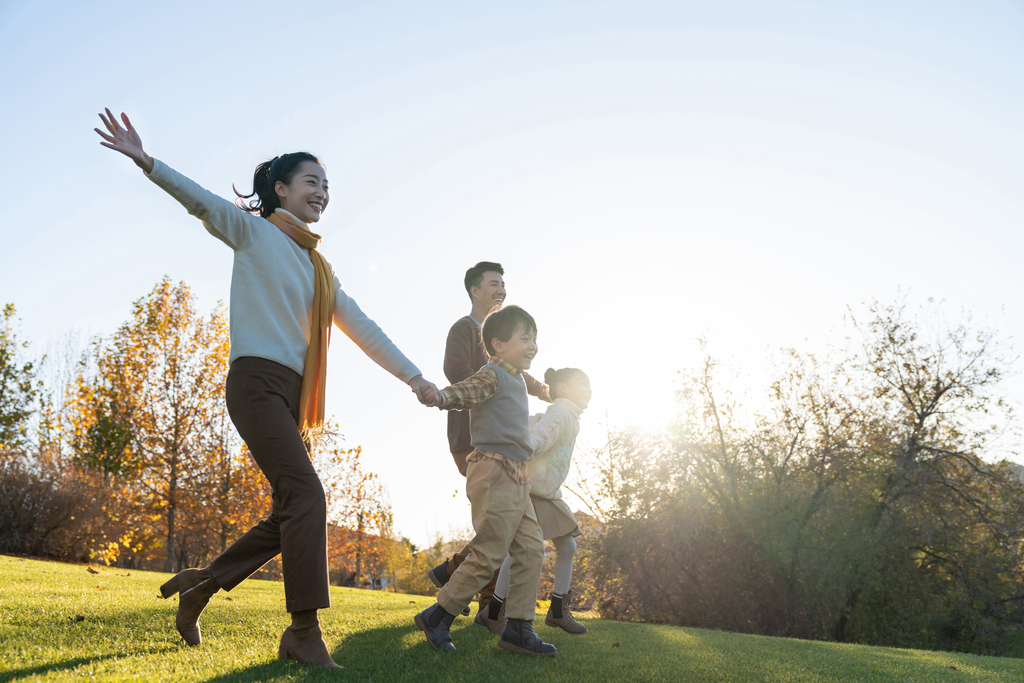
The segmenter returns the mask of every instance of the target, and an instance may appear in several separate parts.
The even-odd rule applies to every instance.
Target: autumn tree
[[[354,575],[355,586],[359,587],[365,573],[379,577],[392,545],[392,515],[386,492],[375,473],[364,470],[361,462],[362,448],[343,449],[333,444],[325,448],[316,449],[314,463],[325,489],[328,509],[328,523],[333,526],[329,541],[329,552]]]
[[[165,277],[149,294],[134,302],[131,317],[110,338],[96,340],[89,358],[80,367],[66,421],[78,464],[117,480],[120,518],[125,522],[126,546],[146,557],[162,551],[165,572],[206,558],[264,512],[269,497],[261,474],[241,452],[241,445],[230,426],[222,391],[228,370],[229,340],[225,310],[218,306],[205,318],[197,311],[195,298],[185,283],[174,284]]]
[[[4,305],[0,322],[0,455],[20,451],[28,446],[28,422],[33,413],[33,405],[38,395],[35,362],[23,358],[29,346],[28,341],[18,341],[15,329],[15,308],[12,302]]]

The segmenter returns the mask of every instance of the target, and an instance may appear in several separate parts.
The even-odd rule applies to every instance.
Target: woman
[[[279,657],[331,668],[338,667],[326,649],[316,611],[330,606],[326,536],[326,506],[324,491],[309,458],[307,432],[323,422],[327,348],[332,322],[338,325],[369,357],[409,385],[423,404],[437,404],[437,390],[343,291],[328,262],[316,249],[320,239],[307,225],[318,221],[330,198],[324,169],[315,156],[301,152],[284,155],[259,165],[254,174],[252,195],[242,195],[244,209],[204,189],[145,152],[140,137],[123,112],[120,125],[108,108],[100,117],[107,130],[94,129],[105,140],[100,144],[130,157],[152,181],[176,199],[215,236],[234,250],[230,303],[230,366],[226,386],[227,407],[232,420],[273,490],[272,512],[204,569],[185,569],[160,587],[164,598],[180,594],[176,628],[189,646],[202,643],[198,618],[217,589],[230,590],[275,556],[282,556],[287,609],[293,621],[280,638]]]

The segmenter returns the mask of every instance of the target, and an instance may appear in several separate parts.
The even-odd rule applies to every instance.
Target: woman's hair
[[[303,162],[310,161],[323,165],[317,157],[307,152],[294,152],[278,156],[258,165],[253,176],[253,192],[249,194],[242,194],[232,185],[233,189],[238,198],[235,203],[245,211],[267,218],[280,206],[280,200],[275,190],[276,182],[280,181],[288,185]]]
[[[552,400],[560,397],[557,394],[557,384],[561,382],[565,382],[569,381],[578,374],[585,375],[582,370],[575,368],[564,368],[557,370],[550,368],[544,373],[544,380],[549,388],[549,394]]]

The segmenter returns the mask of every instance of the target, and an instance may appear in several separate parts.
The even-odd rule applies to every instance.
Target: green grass
[[[176,599],[165,601],[156,596],[165,574],[98,567],[91,574],[86,567],[0,556],[0,681],[69,680],[230,681],[458,681],[469,683],[496,681],[735,681],[1024,681],[1024,660],[769,638],[683,628],[620,623],[580,617],[591,633],[575,637],[544,626],[542,613],[536,622],[538,634],[559,648],[556,658],[533,658],[502,651],[491,634],[460,617],[453,630],[456,654],[433,652],[412,622],[413,615],[433,602],[430,598],[332,587],[333,609],[321,612],[323,628],[334,657],[346,670],[329,672],[276,661],[277,641],[287,623],[281,583],[248,581],[230,594],[218,593],[202,618],[204,646],[185,648],[173,627]]]

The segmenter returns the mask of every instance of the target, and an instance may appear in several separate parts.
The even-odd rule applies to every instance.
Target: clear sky
[[[23,333],[40,353],[67,333],[108,334],[127,318],[131,304],[165,275],[191,284],[204,309],[228,296],[232,253],[123,157],[101,147],[93,129],[102,106],[129,112],[149,152],[213,191],[230,198],[232,181],[247,189],[256,163],[286,151],[310,150],[325,160],[333,199],[317,229],[326,236],[322,248],[347,290],[424,372],[439,384],[446,330],[470,308],[460,280],[478,259],[504,263],[510,303],[521,304],[538,319],[540,351],[534,369],[577,365],[591,375],[595,398],[584,420],[584,440],[600,441],[599,422],[659,424],[671,413],[672,374],[698,359],[697,336],[738,369],[761,366],[771,348],[819,350],[843,332],[845,309],[869,300],[894,301],[901,288],[915,304],[931,297],[968,310],[1020,342],[1024,335],[1024,35],[1024,5],[1018,2],[645,2],[194,2],[164,3],[0,0],[0,123],[5,131],[0,179],[8,204],[0,230],[0,301],[16,303]],[[330,354],[328,411],[389,489],[399,532],[419,542],[470,523],[464,485],[448,455],[444,415],[418,406],[408,388],[373,364],[339,332]],[[1006,387],[1020,404],[1024,386],[1018,377]]]

